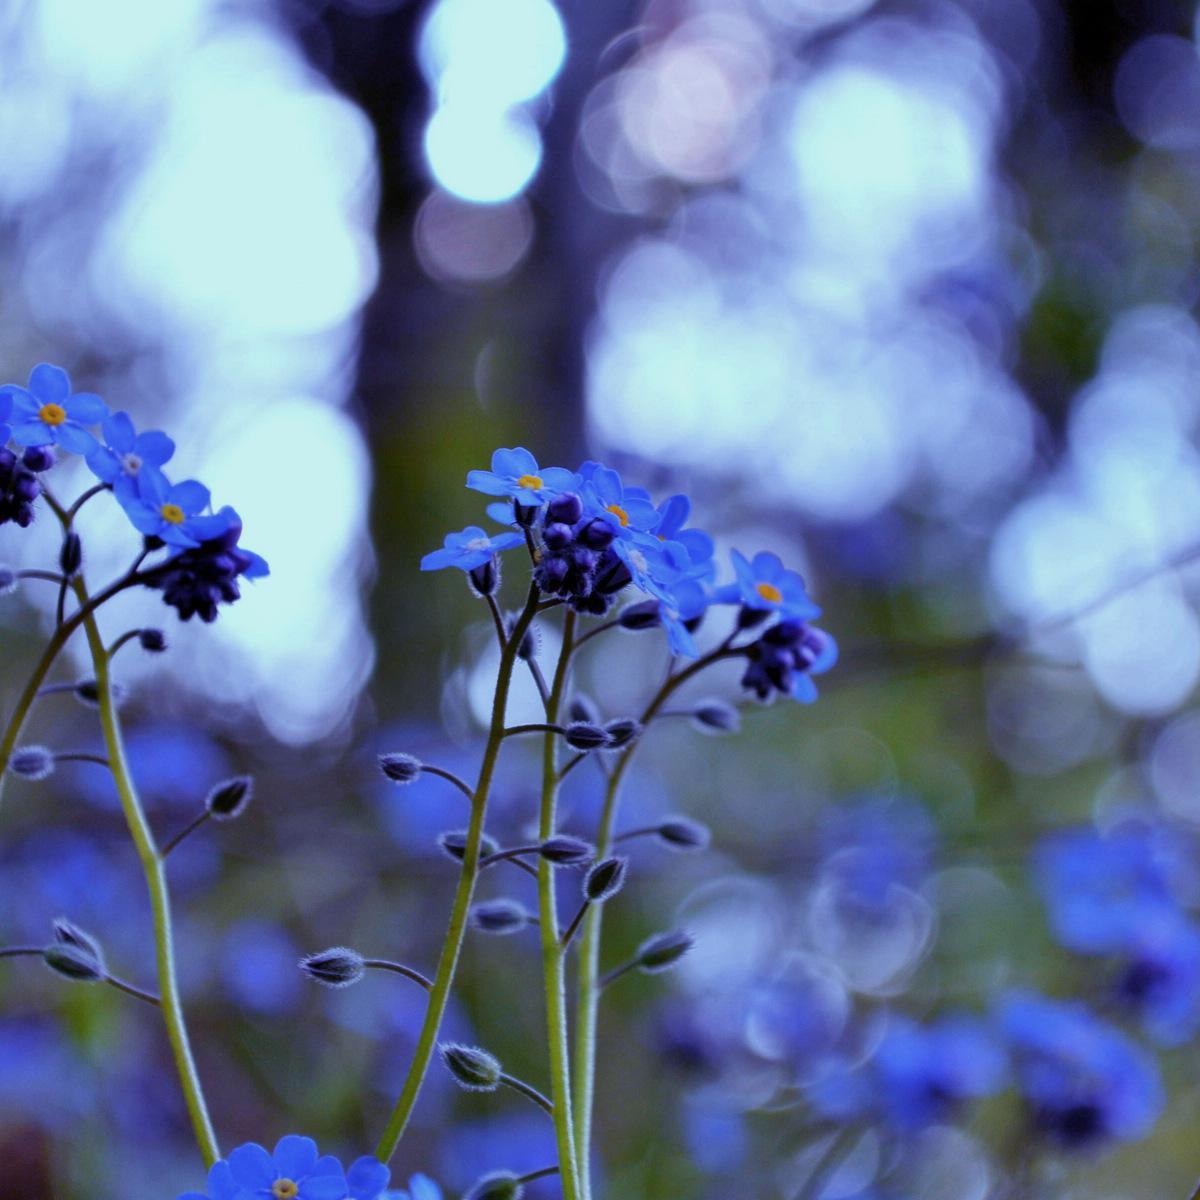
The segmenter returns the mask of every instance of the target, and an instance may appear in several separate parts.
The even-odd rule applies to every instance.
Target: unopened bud
[[[38,745],[27,745],[14,749],[10,757],[8,768],[11,773],[21,778],[34,782],[43,780],[51,775],[55,768],[55,758],[52,752],[45,747]]]
[[[622,610],[617,619],[620,626],[626,630],[635,631],[641,631],[656,628],[661,624],[662,614],[662,608],[660,602],[656,600],[649,600],[631,605]]]
[[[509,935],[520,931],[530,923],[530,913],[518,902],[506,899],[478,903],[470,910],[470,920],[473,927],[480,932],[496,935]]]
[[[439,1046],[439,1051],[445,1064],[455,1079],[463,1088],[473,1091],[494,1091],[500,1086],[502,1069],[498,1060],[491,1054],[481,1049],[454,1043],[444,1043]]]
[[[598,725],[602,723],[602,716],[596,704],[585,693],[576,693],[569,701],[567,711],[569,721],[573,723],[586,723]]]
[[[55,942],[43,949],[43,958],[47,966],[57,973],[74,981],[87,982],[104,980],[106,973],[102,959],[86,947],[64,942]]]
[[[637,961],[639,969],[646,973],[652,974],[668,970],[693,948],[695,940],[688,932],[676,930],[655,935],[644,941],[637,951]]]
[[[739,731],[741,726],[741,716],[736,708],[719,700],[706,700],[697,705],[692,712],[693,721],[704,732],[715,734],[735,733]]]
[[[609,749],[616,749],[625,747],[637,738],[643,729],[641,723],[632,718],[617,718],[606,723],[603,728],[609,737]]]
[[[252,797],[253,789],[253,777],[243,775],[234,777],[218,784],[210,791],[205,801],[205,807],[212,818],[219,821],[235,819],[242,814]]]
[[[144,651],[151,653],[159,653],[165,651],[167,647],[167,641],[162,630],[155,628],[140,629],[138,636],[139,644]]]
[[[66,534],[60,547],[59,563],[62,573],[69,578],[75,575],[79,570],[82,563],[82,544],[79,535],[73,531]]]
[[[619,892],[624,885],[628,866],[628,859],[621,857],[609,857],[595,864],[589,871],[585,879],[583,891],[586,899],[593,903],[603,903]]]
[[[337,989],[353,985],[362,978],[365,970],[363,956],[353,949],[346,947],[333,947],[321,952],[307,956],[301,960],[300,967],[309,977],[326,986]]]
[[[461,862],[465,857],[465,852],[467,841],[467,831],[463,830],[444,832],[437,838],[439,847],[450,857]],[[497,841],[488,835],[484,834],[481,841],[480,851],[481,857],[486,857],[498,851],[499,847]]]
[[[665,819],[660,825],[657,832],[658,837],[671,848],[684,851],[706,849],[711,840],[711,833],[708,827],[684,817],[675,816]]]
[[[591,861],[595,855],[594,847],[590,843],[570,835],[560,834],[544,840],[540,845],[538,850],[539,856],[557,866],[579,866]]]
[[[103,952],[98,940],[66,918],[60,917],[54,920],[52,924],[55,941],[64,945],[69,945],[88,953],[98,962],[103,964],[104,958]]]
[[[468,571],[467,575],[472,590],[481,597],[494,596],[500,587],[500,562],[498,556],[494,555],[483,564]]]
[[[414,756],[406,753],[395,752],[378,755],[378,764],[384,775],[392,782],[403,785],[411,784],[420,777],[423,767],[421,761]]]
[[[524,1195],[524,1188],[517,1176],[507,1171],[497,1171],[481,1177],[464,1196],[464,1200],[520,1200]]]
[[[574,721],[567,726],[564,736],[568,745],[577,750],[586,752],[608,747],[611,743],[611,737],[602,726],[582,721]]]

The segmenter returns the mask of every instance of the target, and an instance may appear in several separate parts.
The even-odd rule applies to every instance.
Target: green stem
[[[100,720],[111,769],[120,803],[143,869],[150,896],[161,1007],[190,1119],[207,1169],[221,1156],[190,1047],[176,976],[169,895],[164,865],[129,772],[109,671],[109,661],[82,578],[77,576],[72,585],[77,597],[93,663],[98,696]]]
[[[471,800],[472,809],[459,879],[447,931],[413,1058],[399,1097],[388,1120],[376,1151],[376,1157],[386,1163],[392,1158],[409,1121],[435,1050],[439,1031],[449,997],[467,927],[469,912],[479,871],[480,850],[492,777],[503,740],[507,703],[512,674],[522,637],[536,615],[539,594],[532,584],[526,604],[502,651],[494,695],[489,734],[476,787]]]
[[[604,905],[592,905],[584,920],[579,952],[577,1005],[574,1050],[574,1117],[575,1139],[581,1162],[589,1162],[594,1106],[596,1046],[601,979],[599,965]],[[635,751],[644,739],[636,739],[621,753],[608,779],[600,823],[596,839],[596,858],[603,858],[611,852],[622,781]],[[643,727],[648,725],[678,688],[715,662],[736,655],[729,638],[714,650],[665,680],[640,717]]]
[[[539,911],[554,1121],[564,1200],[579,1200],[591,1193],[587,1167],[578,1158],[571,1108],[571,1086],[565,972],[565,951],[560,941],[555,893],[555,872],[552,864],[543,858],[538,867]],[[554,835],[559,781],[557,760],[558,734],[548,728],[544,739],[542,788],[539,821],[539,839],[543,841]],[[549,728],[555,726],[566,686],[577,618],[573,611],[568,611],[564,623],[562,646],[550,692],[546,714]]]

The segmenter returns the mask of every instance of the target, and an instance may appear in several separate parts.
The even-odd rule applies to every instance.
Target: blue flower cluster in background
[[[196,616],[209,623],[216,618],[219,604],[234,603],[240,596],[238,579],[259,579],[270,573],[266,560],[239,545],[243,525],[235,509],[227,506],[213,512],[209,489],[195,479],[172,483],[163,470],[174,454],[175,442],[159,430],[138,432],[128,412],[112,413],[98,395],[74,392],[67,371],[43,362],[33,368],[27,385],[0,385],[0,525],[10,522],[26,528],[34,518],[34,502],[47,491],[43,476],[55,463],[59,451],[83,456],[102,489],[111,491],[135,530],[143,536],[146,553],[165,549],[165,558],[142,567],[137,581],[162,592],[164,600],[184,621]],[[92,432],[98,425],[102,441]],[[10,440],[20,452],[8,448]]]
[[[699,655],[694,636],[712,604],[738,606],[737,632],[763,626],[761,634],[737,651],[748,661],[742,685],[764,702],[779,694],[810,703],[818,694],[812,678],[835,664],[838,651],[833,637],[811,624],[822,612],[809,596],[802,578],[769,552],[748,559],[735,550],[732,555],[733,582],[717,587],[714,539],[700,529],[688,527],[692,503],[683,493],[669,496],[656,506],[648,491],[625,483],[617,471],[590,460],[574,472],[560,467],[542,467],[526,448],[497,449],[489,469],[468,472],[467,488],[508,500],[487,506],[489,517],[516,530],[492,536],[476,525],[446,536],[444,547],[423,557],[423,571],[454,566],[468,573],[472,586],[483,595],[493,595],[500,582],[500,554],[527,545],[532,561],[532,578],[539,590],[586,616],[605,617],[630,585],[651,598],[655,614],[638,627],[662,626],[673,653],[693,658]]]

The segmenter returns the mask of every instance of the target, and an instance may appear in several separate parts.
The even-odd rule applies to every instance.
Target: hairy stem
[[[439,1031],[449,997],[467,927],[469,912],[479,872],[480,850],[492,778],[503,739],[508,696],[514,666],[521,639],[536,615],[539,593],[532,584],[527,602],[502,651],[494,695],[489,733],[477,783],[471,802],[471,815],[458,883],[445,939],[433,981],[425,1016],[411,1063],[400,1094],[386,1125],[376,1151],[376,1157],[386,1163],[392,1158],[410,1119],[435,1050]]]

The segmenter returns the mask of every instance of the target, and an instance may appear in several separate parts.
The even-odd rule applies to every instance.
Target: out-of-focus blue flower
[[[686,527],[691,511],[691,501],[685,494],[673,494],[657,507],[658,520],[649,533],[663,542],[674,542],[683,546],[688,556],[687,576],[692,579],[709,583],[716,572],[714,542],[710,535],[699,529]]]
[[[802,703],[813,703],[818,697],[818,690],[812,676],[824,673],[835,665],[838,657],[838,647],[832,636],[802,620],[787,618],[770,627],[747,651],[748,665],[741,682],[742,686],[754,692],[759,701],[770,701],[776,693],[787,695]]]
[[[256,1143],[247,1143],[234,1150],[227,1159],[234,1183],[250,1197],[261,1197],[271,1200],[346,1200],[348,1185],[344,1169],[336,1156],[319,1156],[317,1144],[310,1138],[297,1135],[288,1135],[280,1139],[272,1154]]]
[[[524,536],[515,532],[502,533],[490,536],[480,527],[468,526],[460,532],[447,534],[442,548],[425,555],[421,560],[420,569],[426,572],[454,566],[465,571],[470,571],[485,564],[495,555],[524,544]]]
[[[507,496],[527,507],[539,506],[559,494],[577,489],[579,481],[575,474],[563,468],[541,468],[532,453],[523,447],[497,449],[492,456],[491,470],[473,470],[468,473],[466,487],[493,496]]]
[[[391,1176],[390,1167],[370,1155],[357,1158],[346,1171],[346,1179],[349,1200],[382,1200]],[[390,1196],[396,1193],[386,1193]]]
[[[406,1190],[392,1191],[386,1192],[382,1200],[443,1200],[443,1193],[436,1183],[426,1175],[418,1174],[411,1177]]]
[[[96,447],[95,437],[84,427],[98,424],[108,416],[108,409],[100,397],[91,393],[73,393],[68,373],[60,367],[42,362],[32,369],[27,387],[4,385],[0,392],[11,400],[11,437],[19,445],[29,447],[55,444],[73,453],[86,454]]]
[[[712,1109],[698,1104],[687,1104],[683,1116],[683,1127],[685,1140],[692,1159],[701,1169],[709,1173],[735,1170],[744,1160],[750,1144],[744,1118],[739,1113]]]
[[[1001,1026],[1011,1048],[1019,1085],[1036,1129],[1066,1149],[1098,1148],[1111,1141],[1137,1140],[1152,1128],[1164,1105],[1164,1089],[1155,1061],[1119,1030],[1097,1018],[1082,1005],[1052,1001],[1031,993],[1020,992],[1007,995],[1000,1007]]]
[[[1182,1043],[1192,1035],[1200,1024],[1200,930],[1180,913],[1167,918],[1144,923],[1125,952],[1116,983],[1117,996],[1139,1015],[1148,1034],[1159,1042],[1170,1045]]]
[[[12,397],[10,393],[5,391],[0,391],[0,447],[4,446],[9,440],[11,436],[11,428],[8,423],[12,410]]]
[[[159,538],[169,546],[181,549],[194,549],[204,542],[220,537],[229,527],[228,518],[220,514],[205,513],[211,502],[210,490],[198,481],[190,480],[172,485],[160,471],[142,472],[137,489],[117,493],[117,498],[133,526],[145,536]]]
[[[188,1192],[181,1195],[177,1200],[239,1200],[245,1194],[235,1180],[229,1164],[226,1160],[219,1160],[210,1169],[207,1180],[207,1187],[204,1193]]]
[[[624,486],[619,473],[613,469],[590,463],[581,468],[580,474],[585,476],[581,494],[587,514],[598,516],[610,523],[620,538],[631,537],[637,532],[650,532],[661,519],[644,489]]]
[[[774,612],[802,621],[813,620],[821,615],[821,609],[809,597],[803,580],[798,573],[786,569],[777,555],[769,552],[759,552],[751,561],[734,549],[731,555],[736,581],[717,589],[714,595],[715,602],[738,604],[755,611]]]
[[[884,1118],[899,1132],[914,1132],[927,1125],[947,1119],[965,1101],[995,1092],[1004,1076],[1005,1060],[1001,1051],[979,1022],[963,1017],[947,1017],[925,1026],[897,1017],[890,1024],[872,1059],[872,1074],[879,1084],[876,1093]]]
[[[464,1190],[480,1177],[496,1170],[509,1170],[519,1175],[535,1171],[556,1160],[557,1155],[552,1126],[536,1113],[513,1112],[486,1121],[458,1122],[447,1129],[441,1142],[439,1173],[452,1189]],[[556,1197],[561,1195],[561,1185],[554,1179],[536,1181],[526,1187],[526,1196],[530,1198]]]
[[[302,953],[284,928],[273,922],[256,918],[248,918],[234,924],[226,933],[220,953],[220,977],[225,988],[239,1004],[260,1013],[281,1014],[293,1009],[303,992],[303,979],[296,967]]]
[[[9,1018],[0,1022],[0,1120],[26,1123],[32,1119],[51,1128],[66,1127],[94,1110],[97,1091],[94,1067],[69,1045],[58,1023],[49,1020]],[[67,1078],[72,1082],[70,1088],[62,1085]]]
[[[106,445],[94,447],[87,455],[87,465],[101,481],[112,486],[120,500],[136,498],[141,480],[154,471],[160,471],[173,455],[176,446],[171,438],[159,431],[137,433],[131,417],[125,412],[118,412],[106,417],[101,428]]]
[[[1081,829],[1050,835],[1039,845],[1034,856],[1034,876],[1045,903],[1054,935],[1065,946],[1080,953],[1099,954],[1118,952],[1129,946],[1143,928],[1171,919],[1179,907],[1171,893],[1163,840],[1146,826],[1129,825],[1103,836],[1093,829]]]

